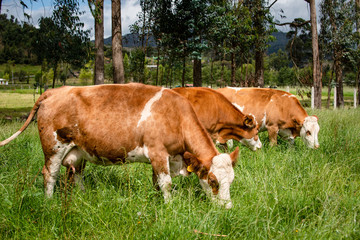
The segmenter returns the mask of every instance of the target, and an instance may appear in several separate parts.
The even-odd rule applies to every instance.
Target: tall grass
[[[278,147],[270,147],[266,132],[260,137],[264,145],[262,150],[254,152],[242,147],[235,170],[235,179],[231,188],[233,208],[226,210],[211,203],[202,191],[197,178],[193,175],[187,178],[179,177],[173,179],[173,198],[171,204],[164,204],[162,193],[153,189],[151,166],[144,164],[130,164],[121,166],[105,167],[88,164],[85,170],[85,193],[76,188],[66,188],[65,169],[62,169],[53,200],[44,200],[42,175],[43,157],[35,123],[8,146],[0,148],[0,239],[184,239],[204,239],[223,238],[203,233],[226,235],[230,239],[360,239],[360,147],[360,110],[335,110],[309,111],[320,118],[320,149],[314,150],[306,148],[300,138],[295,140],[295,146],[289,146],[286,142],[280,141]],[[18,130],[22,123],[0,124],[0,139],[5,139]],[[194,233],[195,229],[202,233]]]

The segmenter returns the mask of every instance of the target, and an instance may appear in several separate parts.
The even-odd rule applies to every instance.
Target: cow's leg
[[[51,198],[53,194],[56,181],[59,174],[61,165],[62,159],[57,156],[57,154],[54,155],[50,157],[45,157],[45,164],[43,168],[42,172],[44,179],[44,185],[45,193],[46,197]]]
[[[150,157],[153,170],[153,183],[159,187],[163,193],[164,197],[165,203],[169,203],[171,196],[170,190],[171,192],[172,179],[171,181],[169,162],[169,156],[166,154],[158,154],[160,153],[151,154],[151,150],[149,148],[149,157]]]
[[[279,130],[277,126],[271,125],[273,126],[267,126],[268,133],[270,142],[270,146],[276,146],[277,144],[277,138],[278,132]]]

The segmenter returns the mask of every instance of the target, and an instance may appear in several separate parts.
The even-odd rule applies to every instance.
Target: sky
[[[37,27],[39,18],[45,16],[50,17],[53,9],[53,0],[29,0],[22,0],[28,5],[28,9],[23,9],[20,3],[20,0],[2,0],[2,14],[13,15],[21,21],[25,21],[24,12],[25,12],[32,16],[30,23]],[[282,22],[290,22],[295,18],[302,18],[309,21],[310,12],[309,5],[303,0],[279,0],[272,6],[271,13],[276,17],[274,18]],[[121,3],[122,25],[122,31],[123,35],[130,33],[129,26],[137,20],[137,15],[141,10],[139,3],[139,0],[122,0]],[[91,39],[94,39],[94,20],[90,12],[87,4],[87,0],[80,0],[80,7],[82,11],[85,11],[85,15],[81,16],[81,20],[85,25],[85,29],[91,29]],[[104,27],[105,29],[104,34],[105,38],[111,36],[111,0],[104,0]],[[289,31],[289,27],[280,27],[279,30],[285,32]],[[320,2],[320,0],[315,0],[317,9]],[[286,16],[285,20],[280,18],[280,14]],[[285,13],[280,13],[282,9]],[[273,2],[273,0],[269,0],[269,2]]]

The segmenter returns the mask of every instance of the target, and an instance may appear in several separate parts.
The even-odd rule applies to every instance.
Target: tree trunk
[[[311,21],[312,43],[313,65],[313,74],[314,98],[314,102],[315,108],[320,109],[321,109],[322,86],[322,75],[320,67],[319,51],[318,42],[317,24],[316,11],[315,0],[310,0],[310,15]]]
[[[210,84],[211,88],[214,81],[213,71],[214,59],[212,55],[211,59],[210,74]]]
[[[125,78],[123,61],[122,48],[122,39],[121,18],[121,1],[119,0],[112,0],[112,46],[113,68],[113,79],[114,83],[125,83]]]
[[[359,107],[360,103],[360,65],[358,61],[357,73],[356,78],[357,96],[357,104]],[[356,29],[358,33],[359,37],[360,35],[360,0],[356,0],[356,15],[357,19],[356,24]],[[358,51],[360,51],[360,44],[358,44]]]
[[[334,63],[331,71],[331,75],[328,81],[328,93],[327,102],[327,106],[328,110],[330,108],[330,104],[331,90],[331,83],[333,78],[334,70]]]
[[[196,58],[194,59],[193,68],[193,86],[196,87],[201,87],[202,85],[202,68],[201,59]]]
[[[55,62],[53,68],[54,75],[53,76],[53,80],[52,87],[54,90],[55,86],[55,83],[57,75],[57,70],[58,62]]]
[[[264,52],[260,50],[256,50],[255,53],[255,77],[257,84],[257,86],[264,87]],[[256,49],[259,49],[259,47],[256,47]]]
[[[236,85],[236,78],[235,74],[236,68],[235,53],[233,52],[231,52],[231,85],[234,87],[236,87],[237,83]]]
[[[335,54],[334,52],[335,60],[335,67],[334,65],[335,70],[336,84],[337,92],[336,90],[337,96],[333,96],[337,98],[337,106],[342,108],[343,107],[344,107],[343,88],[342,74],[343,72],[342,68],[341,59],[342,54],[341,51],[339,51],[338,47],[335,47]]]
[[[157,50],[157,65],[156,76],[156,80],[155,84],[157,87],[158,83],[159,69],[160,59],[160,48],[158,45]]]
[[[247,59],[247,61],[245,71],[245,80],[244,78],[245,83],[245,87],[249,87],[248,80],[248,71],[249,59]]]
[[[221,58],[221,73],[220,84],[220,88],[224,82],[224,86],[226,85],[225,82],[224,77],[225,63],[224,64],[225,58],[225,51]]]
[[[186,56],[184,53],[183,58],[183,62],[182,77],[182,87],[186,86],[185,85],[185,80],[186,66]]]
[[[94,16],[95,20],[95,47],[96,51],[95,64],[94,84],[96,85],[100,84],[104,84],[104,20],[103,7],[104,3],[103,0],[96,0],[95,5],[97,14]]]
[[[337,106],[342,107],[344,106],[343,92],[342,71],[342,62],[341,64],[342,53],[341,46],[338,45],[335,40],[334,47],[333,57],[334,61],[334,68],[335,72],[336,84],[337,92],[336,90],[337,95],[335,96],[337,100]],[[337,28],[335,21],[333,12],[334,12],[332,4],[332,1],[330,1],[330,21],[332,28],[333,36],[336,36]]]

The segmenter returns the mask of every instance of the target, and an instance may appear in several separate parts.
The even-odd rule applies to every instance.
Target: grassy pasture
[[[86,193],[74,188],[66,187],[64,167],[58,182],[54,199],[44,200],[42,174],[43,156],[35,122],[10,144],[0,149],[0,239],[196,239],[213,239],[217,238],[240,239],[360,239],[360,233],[360,113],[360,109],[328,110],[308,110],[309,114],[316,114],[320,120],[320,149],[315,150],[307,149],[300,139],[296,139],[295,146],[289,146],[286,142],[280,141],[279,146],[270,148],[266,133],[261,134],[263,149],[254,153],[242,146],[238,163],[235,168],[235,179],[231,188],[233,208],[226,210],[213,204],[206,198],[196,176],[173,178],[173,199],[171,204],[164,204],[162,194],[153,189],[151,178],[151,166],[144,164],[131,164],[120,166],[105,167],[88,164],[85,173],[85,181]],[[22,122],[13,121],[0,123],[0,140],[10,136],[20,128]],[[228,237],[217,237],[203,233],[226,235]],[[195,229],[202,233],[195,233]]]

